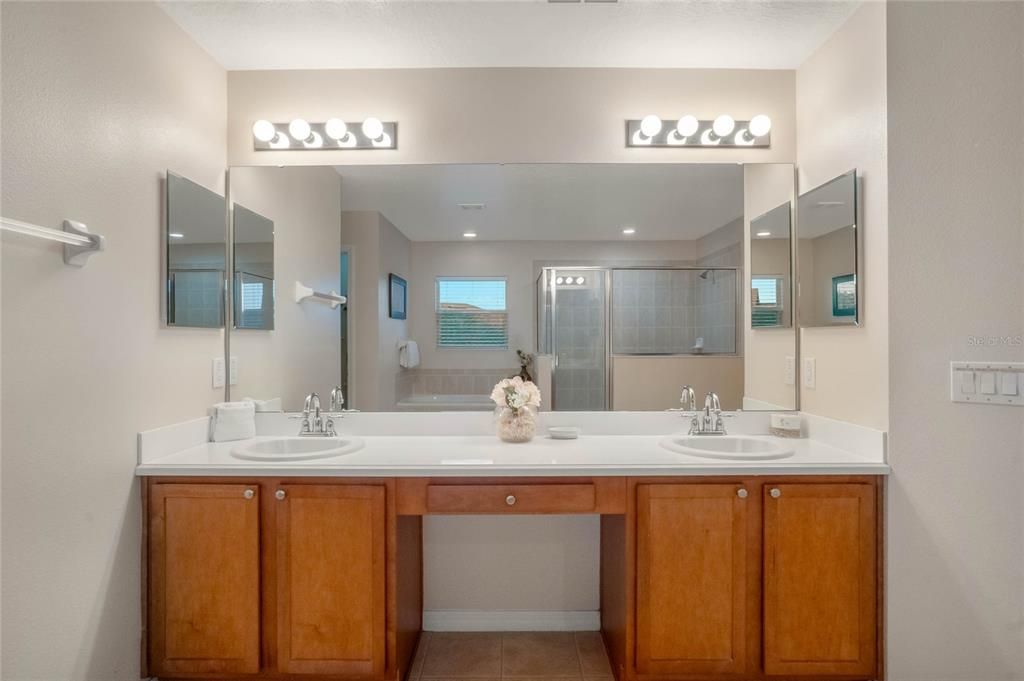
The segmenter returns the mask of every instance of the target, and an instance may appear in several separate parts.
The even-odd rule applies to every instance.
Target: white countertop
[[[791,457],[766,461],[739,461],[712,459],[669,451],[658,444],[667,434],[686,432],[678,420],[641,423],[653,434],[615,434],[626,427],[605,427],[608,433],[586,434],[575,440],[552,440],[541,430],[533,441],[519,444],[503,443],[492,434],[480,434],[479,417],[459,414],[468,420],[467,434],[372,434],[377,417],[369,416],[341,431],[361,438],[365,445],[358,451],[333,458],[283,462],[248,461],[233,457],[230,452],[244,442],[195,442],[203,431],[201,420],[140,435],[140,463],[135,471],[138,476],[401,477],[517,476],[804,475],[885,475],[890,471],[884,457],[884,433],[877,452],[870,447],[840,448],[835,443],[809,439],[781,439],[759,434],[795,450]],[[271,418],[258,427],[261,438],[293,434],[294,423]],[[749,418],[734,432],[756,435],[759,422]],[[409,430],[389,419],[391,431]],[[819,429],[824,436],[829,429]]]

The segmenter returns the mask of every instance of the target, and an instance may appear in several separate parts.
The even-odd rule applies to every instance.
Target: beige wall
[[[274,221],[274,255],[276,295],[273,330],[236,329],[232,331],[230,353],[239,360],[239,381],[231,390],[232,399],[281,397],[285,411],[300,411],[306,394],[316,391],[324,400],[340,379],[340,311],[315,301],[294,302],[295,281],[323,292],[338,290],[340,285],[341,205],[341,178],[332,168],[322,167],[233,168],[230,175],[230,199]]]
[[[862,276],[863,314],[861,327],[803,329],[801,344],[801,357],[816,359],[816,389],[801,389],[801,410],[885,430],[888,424],[888,237],[886,143],[886,11],[884,3],[868,2],[858,9],[844,25],[798,69],[796,74],[797,158],[801,194],[855,167],[862,179],[861,224],[863,228],[863,255]]]
[[[342,247],[350,252],[349,280],[348,329],[350,338],[348,407],[369,410],[377,409],[380,384],[377,371],[380,332],[379,273],[380,249],[379,229],[381,217],[377,211],[342,211]]]
[[[705,395],[712,390],[718,394],[722,408],[726,410],[741,409],[744,392],[744,361],[742,357],[616,356],[612,363],[613,397],[613,409],[631,411],[654,411],[680,407],[681,387],[689,384],[695,391],[699,407],[703,406]]]
[[[949,361],[1024,361],[1021,343],[974,345],[972,337],[1024,336],[1024,3],[949,2],[945,3],[889,2],[888,9],[889,166],[891,378],[889,457],[894,472],[888,483],[888,678],[892,681],[1024,680],[1024,409],[950,403],[949,399]],[[968,126],[963,134],[948,135],[951,121]]]
[[[392,319],[389,315],[389,275],[393,273],[409,281],[411,269],[411,243],[399,229],[381,215],[379,228],[380,254],[378,269],[378,322],[379,328],[377,370],[379,387],[378,398],[378,409],[394,411],[396,403],[396,379],[403,370],[399,365],[398,341],[408,339],[410,322],[413,317],[412,310],[407,310],[407,320]]]
[[[59,246],[13,236],[3,238],[2,526],[3,679],[133,681],[139,678],[141,513],[134,473],[137,431],[200,416],[224,393],[211,387],[211,359],[224,353],[221,330],[161,328],[161,233],[163,176],[167,168],[222,192],[225,160],[226,75],[156,5],[133,3],[6,3],[2,3],[2,191],[0,214],[56,228],[64,218],[80,220],[107,237],[107,251],[92,257],[84,270],[63,265]]]
[[[580,163],[654,162],[665,163],[793,162],[795,155],[794,72],[765,70],[593,69],[506,69],[412,69],[291,71],[242,71],[229,73],[228,157],[231,165],[262,164],[528,163],[533,162]],[[702,118],[713,118],[726,110],[739,120],[764,112],[773,118],[772,149],[625,149],[624,120],[655,112],[668,119],[689,112]],[[260,117],[283,122],[298,116],[320,121],[336,115],[355,122],[371,115],[399,122],[398,150],[319,152],[312,154],[252,151],[251,125]]]
[[[756,273],[787,274],[791,271],[788,239],[754,240],[756,241],[744,254],[743,302],[744,370],[744,397],[747,401],[747,407],[752,409],[772,406],[781,409],[794,409],[796,405],[796,387],[785,383],[785,363],[787,357],[795,357],[796,333],[793,327],[773,329],[750,329],[751,303],[750,293],[753,249],[759,249],[757,257],[759,266],[763,261],[764,249],[769,249],[773,254],[771,270]],[[790,164],[760,164],[744,166],[744,227],[745,243],[751,243],[751,221],[783,203],[793,200],[794,184],[794,167]],[[785,295],[789,296],[790,289],[787,285]]]

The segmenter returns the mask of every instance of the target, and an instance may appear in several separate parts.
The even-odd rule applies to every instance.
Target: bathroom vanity
[[[403,679],[408,672],[422,624],[422,517],[429,514],[600,514],[601,631],[617,679],[876,679],[881,677],[882,509],[885,460],[811,440],[792,440],[793,454],[785,459],[756,461],[689,458],[659,446],[665,436],[596,435],[565,443],[542,438],[525,445],[506,445],[487,435],[365,436],[360,450],[337,458],[286,463],[242,461],[231,454],[241,443],[204,443],[140,459],[145,513],[145,654],[147,674],[163,679],[290,678]],[[651,414],[644,418],[678,426],[667,414]]]

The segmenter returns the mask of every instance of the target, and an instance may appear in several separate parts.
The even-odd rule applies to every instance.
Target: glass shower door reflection
[[[545,270],[546,293],[540,315],[543,319],[541,343],[550,342],[547,352],[555,357],[552,379],[553,401],[552,409],[559,411],[581,411],[604,410],[608,409],[608,361],[606,303],[608,270],[590,269],[549,268]]]

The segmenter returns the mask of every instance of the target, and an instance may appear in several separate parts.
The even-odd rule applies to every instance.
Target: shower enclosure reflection
[[[543,355],[550,355],[552,410],[573,411],[643,408],[650,400],[629,376],[644,373],[649,366],[678,375],[686,375],[696,367],[694,357],[709,355],[736,358],[738,345],[738,312],[737,283],[741,271],[735,267],[631,267],[613,268],[591,267],[545,267],[538,279],[538,350]],[[722,372],[716,389],[730,408],[738,408],[742,392],[742,374],[736,371]],[[618,384],[612,379],[615,372],[623,375]]]

